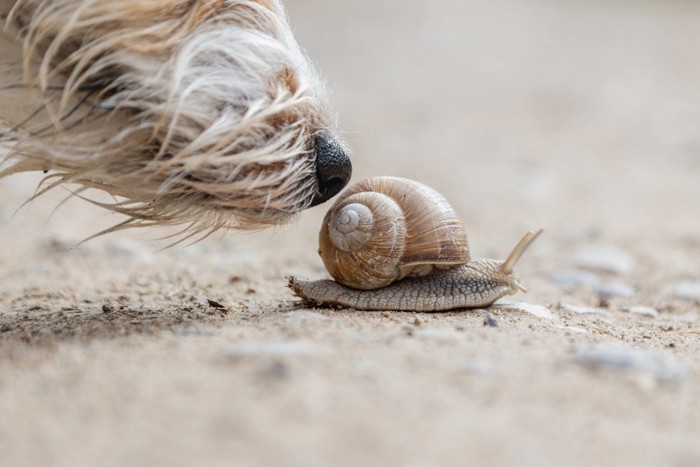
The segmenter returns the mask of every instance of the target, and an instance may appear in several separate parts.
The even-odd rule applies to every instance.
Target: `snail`
[[[319,253],[329,273],[336,280],[306,281],[290,278],[289,287],[307,303],[345,306],[362,310],[439,311],[460,308],[486,307],[504,296],[526,291],[514,273],[514,267],[523,254],[543,231],[528,232],[504,261],[488,259],[470,259],[466,230],[447,200],[435,190],[415,181],[394,177],[374,177],[358,183],[345,191],[326,214],[319,236]]]

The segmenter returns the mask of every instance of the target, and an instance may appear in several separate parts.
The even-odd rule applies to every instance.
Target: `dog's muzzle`
[[[311,206],[316,206],[330,199],[341,191],[347,184],[351,178],[352,170],[352,165],[350,159],[337,141],[329,137],[323,136],[319,136],[316,140],[316,174],[318,182],[318,190],[314,197]]]

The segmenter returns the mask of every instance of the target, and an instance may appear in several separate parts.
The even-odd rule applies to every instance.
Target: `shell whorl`
[[[367,290],[380,288],[409,275],[422,275],[437,267],[444,268],[469,262],[467,237],[462,224],[445,198],[434,190],[418,182],[394,177],[375,177],[359,183],[348,189],[329,211],[324,220],[320,234],[319,252],[328,271],[335,280],[349,287]]]
[[[371,239],[374,221],[374,216],[371,208],[360,202],[353,202],[344,206],[336,211],[328,224],[329,234],[331,241],[335,247],[345,252],[354,251],[366,245]]]
[[[398,279],[400,273],[398,269],[406,242],[406,225],[401,207],[391,198],[381,193],[361,192],[344,198],[341,203],[331,209],[324,220],[319,242],[319,252],[328,271],[338,282],[357,289],[374,289],[382,287]]]

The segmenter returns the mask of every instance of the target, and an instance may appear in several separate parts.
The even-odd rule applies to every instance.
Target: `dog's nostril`
[[[330,137],[321,136],[316,139],[316,174],[318,181],[318,190],[312,202],[312,206],[320,204],[330,199],[341,191],[347,184],[351,178],[352,170],[352,165],[350,159],[337,141]]]

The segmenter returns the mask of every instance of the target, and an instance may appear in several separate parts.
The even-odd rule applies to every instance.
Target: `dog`
[[[276,0],[0,0],[0,14],[5,25],[0,38],[0,178],[27,170],[47,173],[36,195],[60,185],[73,184],[72,193],[88,199],[85,189],[96,188],[112,195],[114,202],[90,201],[127,216],[127,220],[109,230],[156,225],[181,225],[190,234],[212,232],[219,228],[252,229],[285,222],[296,213],[330,199],[348,183],[352,169],[348,149],[339,136],[323,82],[293,36],[282,3]]]

